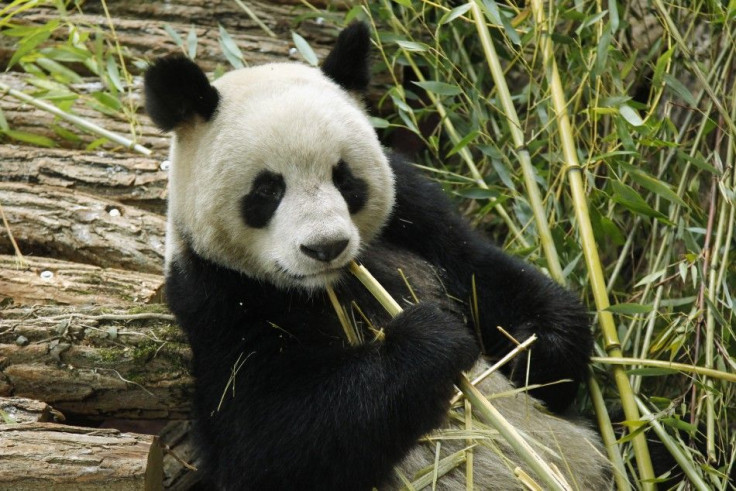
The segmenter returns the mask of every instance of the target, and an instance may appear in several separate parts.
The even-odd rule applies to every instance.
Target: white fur
[[[218,110],[210,122],[197,120],[178,129],[172,143],[166,261],[168,265],[178,254],[185,238],[190,240],[195,251],[203,257],[256,278],[263,279],[282,287],[320,288],[337,278],[337,271],[356,256],[361,246],[375,236],[386,221],[394,202],[393,175],[382,148],[364,111],[356,101],[316,69],[301,65],[283,63],[243,69],[228,73],[213,84],[221,95]],[[262,169],[283,175],[287,191],[267,227],[255,230],[245,224],[240,211],[241,198],[249,192],[253,180]],[[368,199],[363,209],[351,217],[343,198],[332,182],[332,170],[341,158],[347,163],[352,173],[368,183]],[[320,262],[300,252],[300,244],[349,239],[347,249],[329,263]]]

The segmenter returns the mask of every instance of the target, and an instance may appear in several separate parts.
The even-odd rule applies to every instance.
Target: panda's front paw
[[[400,314],[386,327],[386,343],[398,347],[410,357],[425,358],[443,368],[454,376],[463,371],[469,370],[480,355],[480,349],[475,338],[464,324],[457,316],[444,311],[433,304],[427,303],[419,303],[406,309]]]

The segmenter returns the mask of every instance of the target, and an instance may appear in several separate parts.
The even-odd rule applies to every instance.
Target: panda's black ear
[[[370,30],[365,22],[353,22],[339,34],[334,47],[323,63],[322,68],[323,73],[345,89],[353,91],[363,91],[367,89],[370,79],[369,51],[370,47]]]
[[[145,99],[145,105],[147,113],[156,125],[163,130],[169,131],[198,115],[206,121],[210,120],[216,111],[219,100],[219,95],[217,91],[209,82],[206,76],[199,66],[189,59],[181,55],[175,55],[159,59],[147,69],[144,79]]]

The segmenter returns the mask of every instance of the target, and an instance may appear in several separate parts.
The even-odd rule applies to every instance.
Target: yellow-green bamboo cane
[[[487,25],[478,0],[476,0],[470,5],[474,20],[481,42],[489,69],[495,85],[499,100],[502,106],[520,163],[528,199],[530,203],[547,264],[551,277],[561,284],[565,284],[565,278],[554,243],[542,201],[540,191],[535,178],[535,173],[516,109],[513,103],[510,92]]]
[[[525,440],[511,424],[501,415],[474,385],[462,374],[458,387],[486,422],[498,431],[524,461],[547,485],[549,489],[560,490],[570,490],[571,488],[563,478],[552,470],[549,466]],[[392,316],[398,315],[402,310],[400,306],[370,273],[365,267],[354,262],[350,263],[350,270]]]
[[[541,43],[541,51],[545,62],[551,90],[554,110],[557,122],[570,186],[584,255],[604,340],[606,350],[611,357],[621,357],[622,354],[614,321],[611,312],[607,310],[610,305],[606,289],[606,285],[592,229],[582,177],[581,168],[577,157],[572,130],[566,109],[567,105],[560,77],[554,57],[552,44],[550,36],[544,34],[548,31],[542,0],[532,0],[532,8],[538,28],[542,34]],[[631,439],[643,488],[654,489],[653,481],[655,477],[644,432]],[[626,420],[635,421],[641,419],[627,375],[622,367],[613,367],[613,373],[620,395]]]

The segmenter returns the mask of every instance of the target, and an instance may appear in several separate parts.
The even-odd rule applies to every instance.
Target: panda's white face
[[[189,242],[197,253],[214,262],[281,287],[319,288],[331,283],[365,243],[373,238],[387,220],[394,201],[393,174],[373,129],[359,104],[348,94],[316,69],[297,64],[272,64],[231,72],[213,83],[221,97],[216,112],[209,122],[197,119],[177,129],[172,146],[171,155],[167,265],[175,259],[185,241]]]

